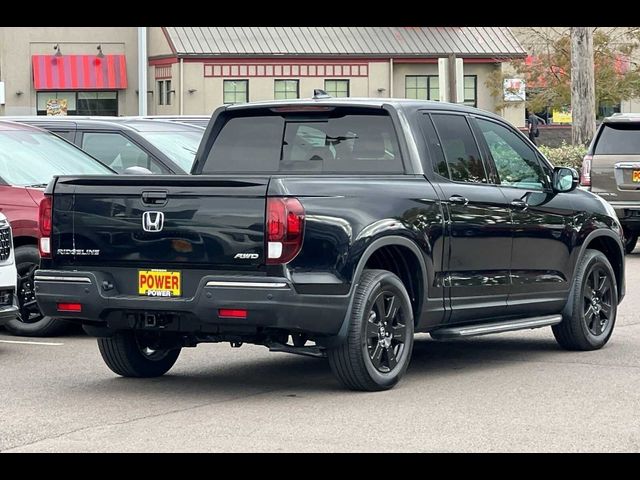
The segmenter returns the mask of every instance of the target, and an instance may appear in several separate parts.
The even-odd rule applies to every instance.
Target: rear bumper
[[[163,298],[123,295],[118,292],[116,286],[105,290],[104,283],[109,277],[107,273],[96,272],[40,270],[36,273],[35,284],[37,302],[43,314],[113,329],[126,329],[139,328],[141,315],[158,315],[164,317],[166,324],[162,328],[171,331],[190,333],[204,332],[249,333],[261,328],[274,328],[323,335],[334,335],[338,333],[347,312],[349,301],[349,295],[319,295],[299,294],[287,278],[244,276],[203,276],[192,298]],[[219,309],[247,309],[246,318],[221,318],[218,314]],[[81,303],[82,312],[59,312],[58,303]]]
[[[624,226],[634,231],[640,231],[640,202],[614,202],[609,202],[613,207],[620,222]]]

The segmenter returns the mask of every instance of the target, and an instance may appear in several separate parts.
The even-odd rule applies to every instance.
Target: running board
[[[563,320],[561,315],[534,317],[522,319],[469,325],[448,327],[435,330],[430,333],[433,338],[440,340],[476,336],[497,333],[544,327],[558,324]]]

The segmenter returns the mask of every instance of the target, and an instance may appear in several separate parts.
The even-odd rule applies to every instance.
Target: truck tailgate
[[[245,178],[217,176],[122,176],[114,177],[61,177],[54,186],[53,209],[54,229],[51,242],[54,263],[58,265],[90,265],[131,266],[162,269],[184,266],[196,268],[244,270],[255,270],[264,263],[264,247],[265,199],[269,181],[269,176]]]

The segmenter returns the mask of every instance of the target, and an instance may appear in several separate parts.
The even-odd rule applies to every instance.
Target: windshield
[[[26,130],[13,130],[11,131],[0,131],[0,174],[7,183],[18,186],[46,186],[54,175],[113,174],[113,171],[79,149],[53,134],[46,132]]]
[[[142,131],[138,133],[153,145],[160,150],[185,171],[190,172],[197,151],[205,129],[199,130],[166,131],[146,132]]]

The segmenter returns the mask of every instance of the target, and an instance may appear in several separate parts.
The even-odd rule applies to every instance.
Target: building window
[[[464,75],[464,99],[463,103],[468,106],[477,107],[477,75]]]
[[[409,99],[428,100],[432,100],[439,101],[439,80],[437,75],[427,75],[425,76],[409,75],[405,77],[405,97]]]
[[[172,105],[172,93],[174,93],[171,88],[171,80],[160,80],[158,82],[157,105]]]
[[[68,92],[41,91],[37,93],[37,115],[52,115],[59,114],[72,116],[77,115],[85,115],[118,116],[118,100],[117,91],[90,91]]]
[[[325,80],[324,85],[324,89],[327,94],[332,97],[349,97],[349,80]]]
[[[223,80],[223,103],[228,104],[243,103],[248,102],[248,80]]]
[[[295,99],[299,98],[299,80],[274,80],[274,97],[276,100],[285,99]]]

